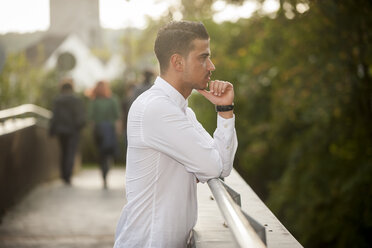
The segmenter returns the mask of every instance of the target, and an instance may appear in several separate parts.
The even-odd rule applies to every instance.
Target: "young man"
[[[128,117],[128,142],[126,172],[126,189],[127,203],[123,210],[117,227],[115,247],[157,247],[161,248],[168,247],[174,248],[185,247],[190,233],[197,221],[197,197],[196,192],[197,182],[203,183],[212,178],[228,176],[232,168],[237,142],[234,124],[235,119],[233,112],[234,89],[232,83],[221,81],[210,81],[211,73],[215,68],[210,58],[209,35],[202,23],[181,21],[170,23],[159,30],[155,44],[155,52],[160,65],[160,76],[155,81],[154,86],[138,97],[131,106]],[[187,99],[194,88],[216,106],[218,112],[217,127],[212,138],[197,120],[194,113],[188,106]],[[210,91],[206,91],[208,83]]]

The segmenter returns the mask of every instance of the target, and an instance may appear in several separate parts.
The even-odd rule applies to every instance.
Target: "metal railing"
[[[58,178],[59,174],[59,165],[60,151],[58,141],[50,136],[48,132],[49,120],[52,115],[50,111],[32,104],[25,104],[20,106],[8,109],[0,110],[0,189],[0,220],[4,213],[18,202],[29,193],[32,188],[41,183]]]
[[[231,194],[232,189],[228,187],[219,179],[212,179],[208,181],[209,187],[228,225],[239,246],[243,248],[249,248],[253,247],[258,248],[265,248],[266,246],[248,220],[245,213],[241,209],[238,203],[240,203],[240,196],[237,194],[232,197]],[[234,200],[233,197],[238,199]]]
[[[16,131],[20,129],[28,127],[36,124],[47,128],[48,122],[52,115],[51,111],[35,105],[31,104],[25,104],[16,107],[3,110],[0,110],[0,135],[2,135]]]

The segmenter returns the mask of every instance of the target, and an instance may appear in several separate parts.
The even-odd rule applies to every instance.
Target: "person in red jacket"
[[[118,152],[116,132],[116,123],[119,118],[119,106],[118,101],[115,96],[113,96],[108,82],[103,81],[99,81],[94,88],[90,95],[91,101],[89,105],[88,114],[90,121],[92,121],[94,125],[94,137],[99,153],[99,162],[102,174],[103,182],[103,187],[107,189],[107,175],[109,171],[111,160],[114,159]]]

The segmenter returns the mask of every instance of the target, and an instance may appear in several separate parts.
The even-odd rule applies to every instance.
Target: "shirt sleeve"
[[[221,175],[221,177],[227,177],[230,173],[233,167],[234,158],[237,148],[238,143],[237,138],[235,127],[235,115],[231,119],[226,119],[222,117],[217,114],[217,127],[214,133],[214,145],[218,150],[222,160],[223,164]]]
[[[205,182],[210,179],[228,175],[232,169],[233,161],[237,145],[234,123],[234,118],[230,119],[224,119],[218,116],[217,128],[214,134],[214,138],[211,137],[196,119],[195,114],[189,109],[187,114],[175,105],[169,99],[159,98],[148,104],[144,113],[142,126],[143,128],[143,140],[148,146],[169,156],[183,165],[188,172],[193,173],[201,182]]]

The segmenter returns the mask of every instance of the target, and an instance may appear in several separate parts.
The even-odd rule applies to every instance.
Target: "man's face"
[[[190,51],[188,55],[185,59],[185,64],[183,78],[186,87],[190,87],[193,89],[206,89],[207,85],[210,80],[211,73],[215,70],[214,64],[212,62],[210,58],[211,53],[210,50],[210,44],[209,40],[203,40],[197,39],[193,41],[193,50]]]

